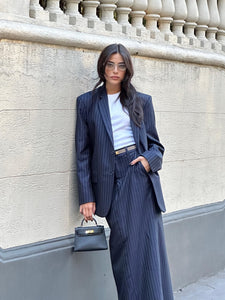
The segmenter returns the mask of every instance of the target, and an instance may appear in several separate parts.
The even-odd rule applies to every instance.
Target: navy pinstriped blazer
[[[114,164],[115,157],[113,143],[113,138],[110,115],[106,90],[104,85],[96,89],[94,93],[91,91],[81,95],[77,99],[76,143],[76,155],[79,201],[80,205],[89,202],[96,202],[96,214],[103,217],[106,216],[110,208],[114,181]],[[153,185],[158,205],[161,211],[165,211],[165,206],[159,176],[157,171],[161,169],[164,148],[160,142],[155,125],[155,116],[151,96],[138,92],[138,96],[142,99],[144,115],[144,120],[139,128],[131,119],[131,125],[133,132],[134,138],[138,152],[148,160],[151,170],[148,175]]]

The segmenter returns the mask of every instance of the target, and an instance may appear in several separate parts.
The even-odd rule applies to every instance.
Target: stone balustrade
[[[81,32],[110,35],[115,37],[119,35],[126,37],[137,39],[141,38],[142,40],[175,44],[186,47],[195,47],[214,51],[218,51],[224,54],[225,50],[225,0],[97,0],[30,0],[29,17],[38,22],[45,20],[44,26],[47,25],[46,21],[53,23],[59,23],[64,25],[73,26],[73,29]],[[12,4],[12,14],[27,17],[27,5],[18,6],[17,14]],[[0,7],[0,13],[10,13],[10,6],[5,4]],[[0,4],[4,2],[0,0]],[[17,1],[22,3],[22,0]]]

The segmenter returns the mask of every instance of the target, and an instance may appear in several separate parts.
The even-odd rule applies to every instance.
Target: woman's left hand
[[[130,165],[133,165],[139,162],[140,161],[145,169],[147,173],[148,172],[150,171],[150,167],[148,162],[146,158],[142,156],[138,156],[137,158],[132,161],[131,161]]]

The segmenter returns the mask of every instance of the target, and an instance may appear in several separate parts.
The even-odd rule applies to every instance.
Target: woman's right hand
[[[83,214],[85,221],[92,220],[93,220],[93,216],[95,212],[96,208],[96,206],[95,202],[90,202],[80,205],[80,213]]]

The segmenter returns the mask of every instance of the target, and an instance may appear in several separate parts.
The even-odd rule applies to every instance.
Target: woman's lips
[[[119,78],[118,76],[112,76],[111,79],[116,80],[120,79]]]

